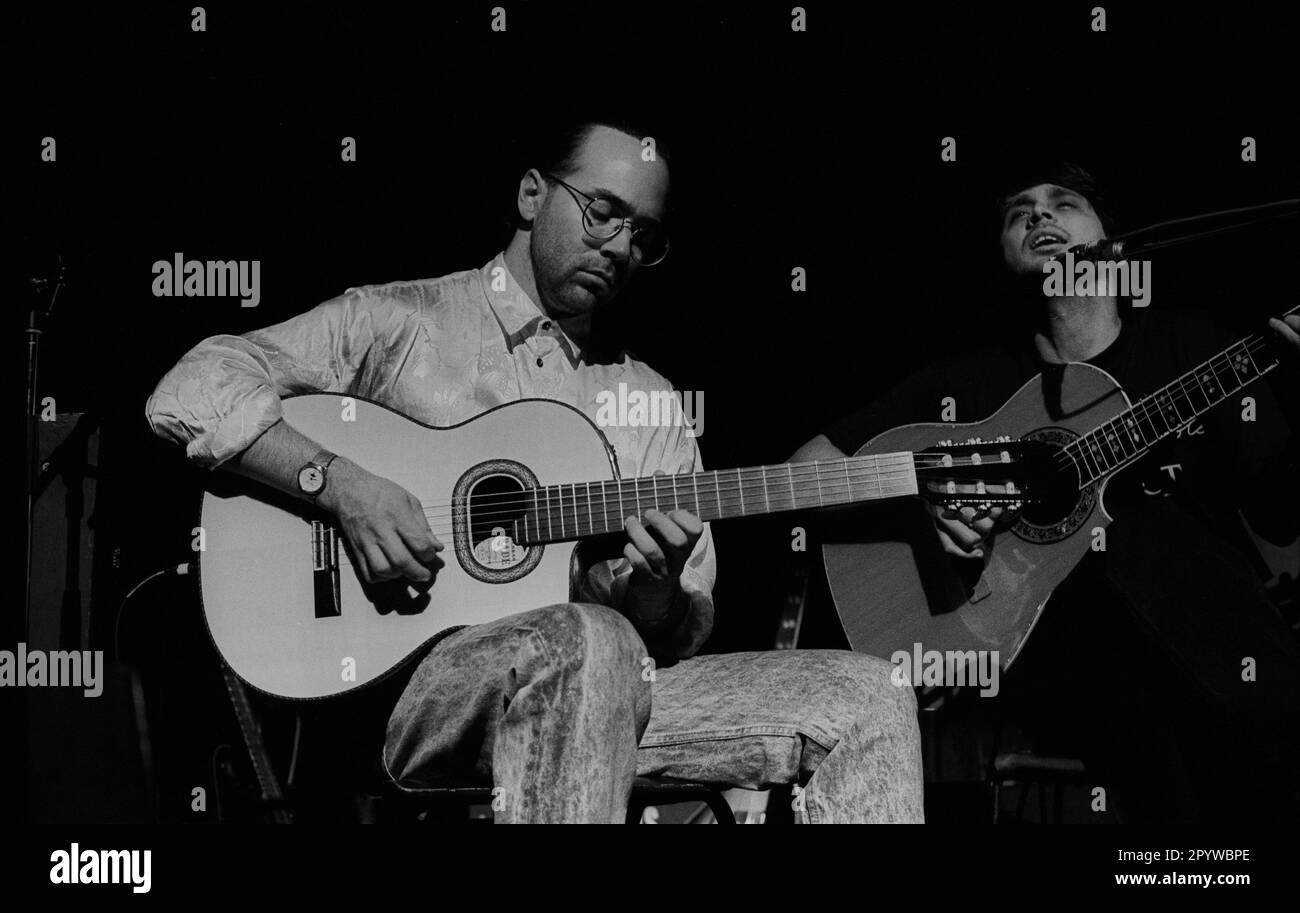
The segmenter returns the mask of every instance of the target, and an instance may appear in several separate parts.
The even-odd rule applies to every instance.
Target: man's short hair
[[[1041,184],[1052,184],[1074,191],[1086,198],[1099,218],[1108,237],[1113,237],[1119,230],[1114,204],[1101,180],[1092,172],[1069,160],[1049,160],[1043,162],[1025,164],[1004,169],[996,184],[994,201],[999,228],[1004,225],[1008,201],[1019,192]]]
[[[669,156],[661,136],[649,130],[646,126],[624,118],[589,116],[565,120],[541,129],[529,144],[528,160],[523,169],[533,168],[565,178],[578,171],[581,149],[592,132],[599,127],[608,127],[633,137],[640,142],[648,137],[653,137],[656,157],[668,162]]]

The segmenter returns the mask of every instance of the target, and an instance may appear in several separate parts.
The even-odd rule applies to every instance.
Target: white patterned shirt
[[[546,398],[570,404],[598,423],[599,397],[607,402],[620,386],[649,393],[674,389],[662,375],[630,356],[615,364],[588,364],[579,348],[518,285],[500,253],[484,267],[432,279],[355,288],[283,323],[239,336],[219,335],[202,340],[164,376],[145,406],[154,433],[183,445],[190,461],[210,469],[237,455],[282,417],[281,396],[331,391],[366,397],[428,425],[456,425],[501,404],[525,398]],[[624,478],[702,470],[700,455],[690,428],[678,421],[651,426],[602,425]],[[709,524],[680,577],[690,604],[685,619],[672,638],[672,652],[681,658],[697,653],[712,627],[716,565]],[[588,574],[581,598],[620,609],[632,567],[623,558],[595,563]]]

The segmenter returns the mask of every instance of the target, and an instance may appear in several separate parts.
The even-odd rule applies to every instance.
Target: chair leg
[[[720,792],[711,791],[705,799],[707,806],[711,809],[718,824],[736,824],[735,816],[729,804]]]
[[[769,793],[765,813],[764,822],[768,824],[794,824],[794,815],[792,806],[793,796],[793,784],[783,784],[772,787]]]
[[[625,824],[639,824],[647,806],[644,801],[634,798],[629,798],[627,813]]]
[[[1023,815],[1028,796],[1029,790],[1028,784],[1022,781],[1016,783],[1016,787],[1019,793],[1015,816],[1015,824],[1024,824]]]

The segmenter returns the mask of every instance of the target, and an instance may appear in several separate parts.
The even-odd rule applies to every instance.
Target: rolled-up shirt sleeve
[[[413,312],[396,302],[357,289],[325,302],[307,312],[279,324],[239,336],[218,334],[198,342],[161,380],[146,403],[146,415],[153,433],[184,446],[188,460],[211,469],[240,453],[282,417],[281,396],[311,392],[343,392],[351,390],[372,349],[391,340]]]
[[[636,623],[651,650],[661,658],[684,659],[696,655],[712,632],[714,618],[713,588],[716,580],[717,566],[710,524],[705,522],[702,534],[682,571],[679,598],[662,626]],[[691,473],[703,470],[702,460],[694,437],[684,425],[656,429],[647,443],[641,475],[648,476],[660,471],[667,474]],[[597,562],[589,569],[584,582],[582,598],[616,608],[622,607],[632,569],[626,558]]]

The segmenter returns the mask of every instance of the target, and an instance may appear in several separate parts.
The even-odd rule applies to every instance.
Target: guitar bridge
[[[338,530],[322,521],[311,521],[314,601],[315,617],[321,618],[341,615],[341,603],[338,552]]]

